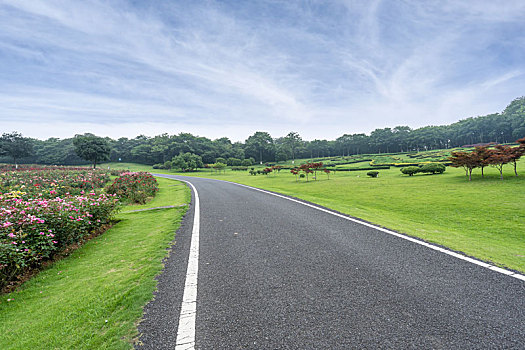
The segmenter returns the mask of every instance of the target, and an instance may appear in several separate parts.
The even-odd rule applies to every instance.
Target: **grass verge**
[[[116,218],[120,221],[104,234],[90,241],[66,258],[54,264],[21,286],[17,291],[0,296],[0,349],[128,349],[132,347],[132,340],[137,335],[136,324],[142,315],[142,308],[152,297],[156,284],[154,277],[161,271],[163,259],[186,210],[184,207],[130,213],[126,211],[168,205],[180,205],[190,202],[190,190],[184,186],[171,186],[179,183],[172,180],[158,179],[160,190],[155,198],[146,205],[127,207]]]

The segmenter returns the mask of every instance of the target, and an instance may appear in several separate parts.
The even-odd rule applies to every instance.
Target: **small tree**
[[[484,176],[484,167],[490,165],[490,157],[493,151],[486,146],[477,146],[473,152],[473,154],[477,159],[479,164],[478,165],[481,169],[482,179]]]
[[[75,149],[76,154],[81,158],[87,161],[93,162],[93,168],[96,168],[97,163],[102,161],[109,160],[110,151],[110,147],[108,141],[102,137],[98,137],[92,134],[87,133],[83,135],[75,135],[73,142]]]
[[[319,162],[315,163],[310,163],[309,165],[311,170],[312,169],[314,172],[314,177],[316,181],[317,179],[317,171],[322,169],[323,168],[323,164],[322,162]]]
[[[299,180],[297,178],[299,173],[299,169],[295,168],[291,169],[290,171],[294,176],[295,174],[296,182]]]
[[[328,178],[329,181],[329,179],[331,170],[330,172],[330,170],[325,168],[323,171],[327,174]]]
[[[479,167],[480,163],[478,157],[475,153],[471,152],[452,152],[449,158],[451,162],[453,167],[462,167],[466,170],[466,175],[471,182],[471,175],[473,169]]]
[[[311,163],[307,163],[300,165],[299,169],[304,172],[304,173],[306,176],[307,183],[308,181],[308,175],[314,172],[313,171],[311,168]]]
[[[521,156],[525,154],[525,138],[515,141],[521,144],[519,145],[521,146],[511,148],[510,155],[511,153],[511,161],[513,164],[515,175],[516,176],[518,176],[517,171],[517,162],[521,157]]]
[[[274,170],[270,167],[268,167],[264,169],[263,168],[262,173],[265,175],[267,175],[273,171]]]
[[[379,171],[370,171],[366,173],[368,174],[367,175],[373,178],[377,178],[379,173]]]
[[[512,147],[504,145],[497,145],[489,158],[489,163],[497,169],[500,173],[500,179],[504,180],[503,179],[502,170],[504,165],[512,161],[513,156],[513,152]]]
[[[510,153],[510,161],[513,165],[515,176],[518,176],[517,169],[517,162],[521,157],[524,153],[525,150],[523,148],[519,147],[512,147]]]
[[[18,168],[18,159],[30,156],[33,154],[33,146],[30,139],[24,137],[18,132],[15,131],[10,133],[3,133],[0,139],[0,154],[9,156],[12,158],[16,168]]]
[[[171,164],[172,168],[180,169],[183,171],[191,171],[204,167],[201,156],[191,153],[187,152],[185,153],[181,153],[177,156],[173,158]]]
[[[219,172],[219,173],[226,168],[227,165],[223,163],[219,162],[216,163],[211,166],[215,169],[215,170]]]
[[[404,174],[408,174],[406,175],[412,176],[420,171],[420,168],[416,166],[411,166],[407,167],[404,167],[399,170]]]
[[[188,168],[188,165],[184,159],[181,155],[174,157],[171,163],[172,167],[172,168],[177,169],[184,171]]]
[[[172,168],[172,162],[170,161],[166,161],[165,163],[164,161],[163,168],[168,170]]]

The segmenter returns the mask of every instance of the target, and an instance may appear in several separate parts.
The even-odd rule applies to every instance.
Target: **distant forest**
[[[268,162],[281,161],[294,158],[316,158],[330,156],[344,156],[356,154],[406,152],[450,148],[490,143],[510,143],[525,136],[525,96],[512,101],[503,112],[464,119],[450,125],[438,126],[429,126],[413,129],[407,126],[377,129],[367,135],[363,133],[342,135],[335,140],[320,140],[304,141],[298,133],[291,132],[285,137],[274,138],[266,132],[257,132],[242,142],[232,142],[226,137],[214,140],[185,133],[174,135],[164,134],[152,137],[140,135],[132,139],[124,138],[114,139],[106,138],[111,148],[110,161],[132,162],[152,165],[170,160],[181,153],[189,152],[201,156],[204,164],[214,163],[217,158],[251,159],[255,162]],[[87,163],[75,154],[72,138],[65,139],[52,138],[45,140],[31,139],[33,146],[33,156],[22,159],[20,163],[58,164],[71,165]],[[0,162],[10,162],[9,157],[2,157]]]

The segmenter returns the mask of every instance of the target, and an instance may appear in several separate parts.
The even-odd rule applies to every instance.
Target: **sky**
[[[25,136],[43,139],[51,137],[65,138],[88,132],[113,138],[186,132],[211,138],[229,137],[232,141],[243,141],[256,131],[266,131],[276,138],[293,131],[298,132],[304,139],[334,139],[346,133],[368,133],[377,128],[405,125],[412,127],[449,124],[465,118],[501,112],[513,99],[525,95],[525,1],[389,0],[345,0],[305,1],[283,0],[232,1],[164,0],[146,1],[0,0],[0,132],[19,131]]]

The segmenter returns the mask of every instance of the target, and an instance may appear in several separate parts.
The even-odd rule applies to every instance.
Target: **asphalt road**
[[[525,349],[525,282],[391,235],[300,204],[233,184],[206,179],[174,176],[191,182],[197,190],[200,200],[200,231],[198,281],[195,329],[195,349],[423,349]],[[154,299],[145,309],[144,319],[138,327],[141,333],[139,349],[175,349],[194,215],[190,208],[177,235],[173,250],[159,279],[159,289]]]

